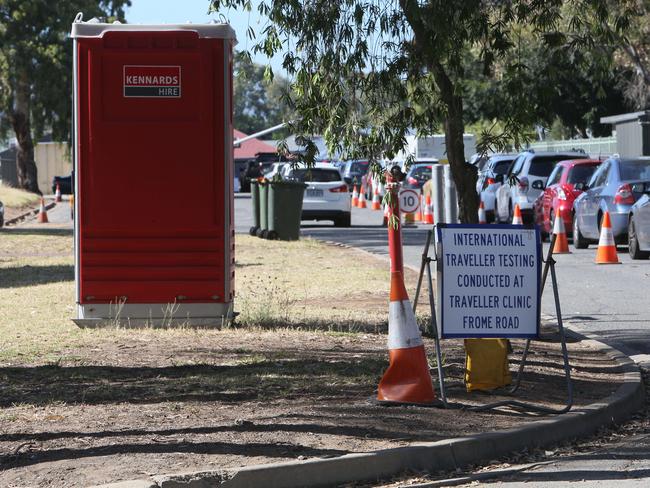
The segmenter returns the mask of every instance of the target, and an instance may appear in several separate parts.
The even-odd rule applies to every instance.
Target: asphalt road
[[[618,247],[619,265],[594,265],[596,249],[594,245],[585,250],[574,250],[571,245],[572,254],[555,256],[562,312],[565,323],[576,329],[589,331],[600,336],[607,342],[631,356],[650,354],[650,260],[635,261],[630,258],[626,247]],[[327,221],[322,222],[302,221],[301,235],[355,246],[377,254],[387,255],[387,230],[381,226],[382,212],[353,208],[352,228],[337,228]],[[430,226],[403,227],[404,260],[406,264],[419,268],[427,233]],[[250,198],[246,195],[239,195],[236,199],[236,231],[246,233],[252,224]],[[549,281],[542,302],[542,314],[555,316],[555,308]]]

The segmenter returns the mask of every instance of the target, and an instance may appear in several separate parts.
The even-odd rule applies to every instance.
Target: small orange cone
[[[598,247],[595,262],[598,264],[620,264],[617,255],[616,247],[610,220],[609,212],[606,211],[603,217]]]
[[[514,225],[523,225],[523,221],[520,208],[518,204],[515,204],[512,223]]]
[[[430,195],[426,195],[424,209],[424,222],[427,224],[434,224],[434,222],[431,203],[431,199]]]
[[[423,202],[422,195],[420,195],[420,204],[416,210],[413,214],[413,218],[415,222],[421,222],[423,221],[422,210]]]
[[[61,202],[62,200],[61,192],[59,183],[56,184],[55,198],[55,202]]]
[[[365,193],[363,186],[361,188],[360,194],[359,192],[358,205],[357,203],[358,208],[367,208],[366,202]]]
[[[403,213],[404,218],[403,220],[405,225],[413,225],[414,223],[414,214],[411,212],[405,212],[407,213]]]
[[[436,399],[423,342],[409,298],[404,284],[403,273],[403,262],[401,238],[401,227],[393,228],[389,227],[389,252],[391,259],[391,286],[390,291],[388,344],[389,354],[389,366],[379,383],[377,398],[380,402],[400,403],[431,404]],[[400,212],[398,203],[392,211]],[[388,190],[396,193],[395,188]]]
[[[379,195],[378,188],[375,188],[373,195],[372,202],[372,207],[371,205],[372,210],[381,210],[381,200]]]
[[[45,208],[45,203],[44,198],[41,198],[39,212],[37,218],[37,222],[42,223],[47,223],[49,222],[47,212]]]
[[[487,224],[484,202],[481,199],[478,211],[478,216],[479,224]]]
[[[357,207],[358,205],[359,196],[359,192],[356,183],[353,188],[351,204],[352,206]]]
[[[568,254],[572,252],[569,249],[568,242],[565,229],[564,222],[559,209],[557,209],[556,212],[554,225],[553,232],[556,236],[555,244],[553,250],[553,254]]]

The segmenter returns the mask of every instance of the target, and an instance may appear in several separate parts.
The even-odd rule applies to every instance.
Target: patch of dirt
[[[0,375],[3,393],[0,397],[0,484],[5,487],[32,486],[77,487],[173,472],[234,467],[287,460],[337,456],[514,427],[539,417],[514,411],[476,413],[457,408],[381,407],[369,401],[387,364],[386,335],[365,333],[348,334],[286,329],[271,330],[231,329],[222,331],[145,331],[115,334],[115,338],[96,345],[58,351],[62,359],[54,363],[2,364]],[[550,339],[534,342],[518,399],[558,407],[564,404],[565,389],[559,344]],[[569,343],[576,406],[588,404],[607,396],[619,386],[617,365],[583,343]],[[461,341],[443,341],[445,370],[450,384],[461,381],[464,358]],[[469,405],[500,400],[503,396],[449,389],[449,400],[457,404]],[[432,340],[424,341],[431,359],[434,351]],[[511,370],[518,368],[518,353],[511,358]],[[524,341],[514,341],[515,351],[520,351]]]

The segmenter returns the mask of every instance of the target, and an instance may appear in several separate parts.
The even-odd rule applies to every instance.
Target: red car
[[[579,160],[569,160],[558,162],[555,168],[548,178],[545,189],[535,203],[534,208],[535,223],[539,225],[543,236],[552,234],[556,210],[557,212],[558,208],[563,219],[567,236],[571,236],[573,223],[572,216],[573,201],[583,192],[574,187],[579,183],[586,184],[602,161],[597,159],[581,159]]]

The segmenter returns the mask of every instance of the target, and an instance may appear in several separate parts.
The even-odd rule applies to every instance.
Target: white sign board
[[[437,227],[438,251],[437,255],[439,320],[442,338],[492,337],[497,338],[528,338],[537,337],[539,333],[540,313],[541,242],[538,229],[518,226],[499,225],[443,224]]]
[[[415,190],[409,189],[401,189],[399,193],[399,207],[401,212],[409,213],[414,212],[419,208],[420,202],[420,197],[419,193]]]

